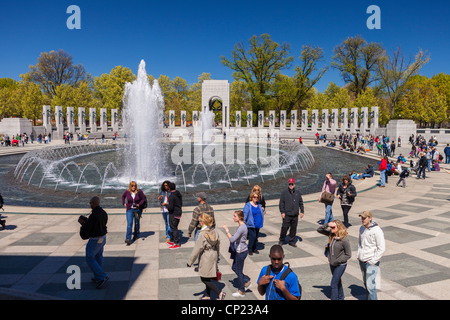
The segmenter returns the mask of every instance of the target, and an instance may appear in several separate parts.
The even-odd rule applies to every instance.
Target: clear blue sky
[[[83,64],[88,72],[95,76],[110,72],[116,66],[121,65],[130,68],[136,75],[140,59],[146,60],[148,73],[156,77],[163,73],[172,79],[179,75],[190,84],[196,82],[199,75],[204,72],[211,73],[212,78],[232,81],[232,71],[220,63],[220,55],[229,56],[235,44],[241,41],[246,42],[251,36],[269,33],[274,41],[291,43],[292,55],[297,58],[303,44],[319,46],[325,50],[326,63],[330,64],[334,47],[350,36],[360,35],[370,42],[381,42],[390,53],[399,45],[407,56],[413,56],[421,48],[431,53],[431,60],[420,73],[430,77],[441,72],[450,73],[450,0],[414,1],[356,0],[342,1],[280,0],[276,1],[258,0],[197,1],[175,0],[170,1],[136,0],[119,1],[113,0],[33,0],[0,0],[0,78],[7,77],[19,80],[20,74],[27,73],[29,65],[34,65],[42,52],[63,49],[72,55],[76,64]],[[366,12],[369,5],[378,5],[381,10],[381,30],[369,30],[365,23],[369,16]],[[66,13],[68,6],[74,4],[81,8],[81,30],[70,30],[65,26],[70,14]],[[330,69],[316,87],[320,91],[324,91],[330,81],[344,85],[337,71]]]

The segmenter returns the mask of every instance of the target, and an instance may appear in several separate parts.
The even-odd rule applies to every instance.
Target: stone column
[[[337,132],[338,124],[339,110],[337,109],[332,109],[332,111],[330,117],[330,123],[331,132],[334,134],[338,133]]]
[[[376,130],[379,126],[379,107],[377,106],[373,106],[372,108],[371,106],[370,119],[370,134],[375,135]]]
[[[192,113],[192,117],[193,127],[195,128],[199,126],[200,125],[199,116],[199,112],[197,111],[193,111]]]
[[[312,110],[311,121],[311,130],[313,133],[317,132],[318,126],[318,122],[320,121],[319,114],[317,109],[313,109],[315,110]]]
[[[286,110],[281,110],[280,113],[280,130],[285,130],[286,128]]]
[[[297,114],[297,110],[291,110],[291,115],[290,119],[291,121],[291,125],[290,130],[293,131],[297,131],[297,122],[298,118]]]
[[[179,125],[183,128],[186,128],[187,124],[187,122],[186,111],[182,110],[180,113],[181,125]]]
[[[43,114],[42,112],[43,118],[43,126],[45,129],[45,133],[51,133],[52,131],[52,122],[51,124],[52,117],[51,110],[51,106],[47,105],[44,105],[43,108]]]
[[[100,108],[100,122],[101,132],[107,132],[108,127],[107,110],[106,108]]]
[[[247,127],[249,128],[253,127],[253,112],[251,111],[247,111]]]
[[[321,119],[321,123],[322,133],[326,134],[329,131],[326,129],[329,129],[329,110],[327,109],[323,109],[322,112]]]
[[[367,128],[368,130],[368,115],[369,117],[368,107],[363,107],[361,108],[360,117],[360,132],[363,136],[367,134],[366,131]]]
[[[170,110],[169,113],[169,126],[170,128],[174,128],[175,126],[175,112],[174,110]]]
[[[83,107],[79,107],[78,110],[78,119],[79,133],[81,134],[85,134],[86,132],[86,115],[85,108]]]
[[[348,125],[348,108],[343,108],[339,111],[341,111],[340,116],[340,123],[341,133],[345,134],[347,133]]]
[[[90,132],[92,133],[96,133],[97,131],[97,115],[96,108],[90,108],[89,111],[89,120]]]
[[[61,106],[55,106],[55,119],[56,131],[52,133],[52,139],[59,139],[63,138],[64,132],[64,120],[63,107]]]
[[[119,131],[119,118],[118,109],[111,109],[111,125],[113,133],[115,133]]]
[[[359,126],[358,125],[358,121],[359,117],[358,112],[358,108],[351,108],[351,111],[349,119],[350,121],[350,133],[355,133]]]
[[[264,112],[263,110],[259,110],[258,113],[258,117],[257,121],[258,125],[258,128],[264,128]]]
[[[242,119],[241,112],[242,111],[236,111],[235,122],[235,127],[237,128],[241,128]]]
[[[275,127],[276,117],[275,112],[274,110],[270,110],[269,113],[269,129],[274,129]]]
[[[75,116],[74,107],[68,107],[66,108],[66,112],[67,124],[69,133],[75,133]]]
[[[302,132],[306,132],[308,129],[308,110],[302,110],[301,113],[301,130]]]

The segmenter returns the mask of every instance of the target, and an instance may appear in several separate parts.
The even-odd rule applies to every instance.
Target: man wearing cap
[[[377,291],[376,278],[379,268],[380,260],[385,250],[385,244],[384,233],[377,223],[373,219],[371,211],[365,211],[359,215],[361,217],[362,225],[359,231],[359,237],[357,258],[359,262],[362,273],[364,285],[365,285],[368,300],[377,300]]]
[[[282,224],[279,241],[279,244],[282,245],[285,239],[288,229],[289,231],[289,245],[296,247],[297,245],[295,244],[298,221],[299,212],[300,210],[300,218],[303,218],[304,214],[304,209],[302,197],[300,191],[295,189],[295,180],[291,178],[288,182],[288,187],[281,192],[279,204],[279,209],[281,214],[282,220]]]
[[[199,221],[199,216],[200,218],[201,214],[205,213],[209,215],[213,218],[213,223],[211,227],[211,229],[215,228],[214,210],[213,209],[210,205],[206,203],[207,196],[205,192],[200,192],[196,194],[199,204],[193,211],[192,218],[190,224],[188,228],[188,235],[190,238],[192,234],[194,231],[194,241],[196,241],[201,228]]]

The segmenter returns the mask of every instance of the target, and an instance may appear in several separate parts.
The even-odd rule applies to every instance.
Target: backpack
[[[286,263],[287,267],[288,268],[284,271],[283,272],[280,277],[279,280],[283,280],[284,281],[288,275],[292,272],[293,272],[291,268],[290,267],[289,263]],[[302,296],[302,287],[299,281],[298,283],[300,295],[300,297],[298,297],[298,300],[300,300]],[[271,271],[271,265],[268,265],[267,268],[265,276],[266,275],[270,275]]]

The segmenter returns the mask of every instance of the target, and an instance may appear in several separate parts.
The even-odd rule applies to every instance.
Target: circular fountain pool
[[[326,172],[332,172],[337,180],[353,170],[362,171],[368,163],[375,164],[373,160],[365,159],[353,154],[345,153],[322,147],[307,148],[299,143],[279,144],[277,152],[271,152],[264,157],[251,158],[251,154],[257,151],[247,144],[244,149],[235,148],[232,164],[226,161],[181,163],[173,163],[173,152],[177,144],[169,144],[165,160],[169,168],[169,174],[159,181],[138,181],[138,185],[146,194],[149,200],[149,207],[158,207],[157,195],[162,182],[167,179],[176,183],[177,189],[182,192],[184,205],[196,205],[195,192],[204,191],[209,195],[208,201],[213,204],[244,202],[254,184],[260,185],[266,199],[278,199],[281,190],[287,186],[287,180],[293,176],[297,181],[296,186],[304,194],[317,192],[321,189]],[[74,145],[58,148],[47,148],[21,156],[9,156],[0,158],[0,179],[3,197],[8,205],[55,207],[72,207],[87,208],[90,196],[99,195],[102,199],[102,206],[106,208],[121,207],[121,196],[132,178],[122,168],[127,156],[122,145],[98,145]],[[199,148],[204,154],[210,146],[206,145]],[[197,146],[191,145],[193,151]]]

